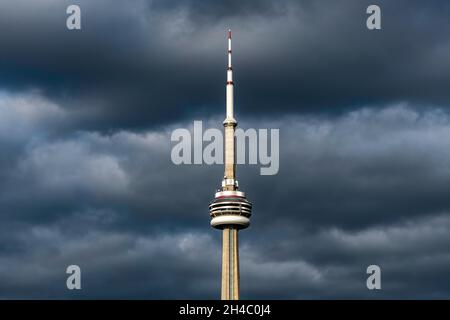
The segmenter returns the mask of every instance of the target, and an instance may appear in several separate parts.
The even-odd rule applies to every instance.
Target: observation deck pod
[[[247,199],[244,192],[238,191],[220,191],[215,194],[215,199],[209,204],[210,215],[212,219],[211,222],[211,226],[218,229],[223,229],[224,227],[231,226],[239,229],[243,229],[248,227],[250,223],[249,219],[251,215],[252,205]]]

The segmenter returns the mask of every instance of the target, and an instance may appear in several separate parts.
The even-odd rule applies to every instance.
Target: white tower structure
[[[234,117],[234,87],[233,78],[231,42],[231,30],[228,30],[228,59],[226,93],[226,117],[223,122],[225,137],[225,171],[221,190],[215,193],[215,198],[209,206],[212,227],[222,230],[223,235],[222,254],[222,273],[221,300],[239,300],[239,261],[238,238],[238,230],[249,227],[252,205],[247,199],[244,192],[238,190],[238,181],[236,180],[235,151],[235,139],[234,135],[237,122]]]

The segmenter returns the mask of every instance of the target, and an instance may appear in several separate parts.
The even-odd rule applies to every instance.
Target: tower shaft
[[[225,161],[224,184],[224,190],[235,190],[235,142],[234,138],[235,130],[235,126],[232,124],[225,123],[224,127],[225,139]]]
[[[222,264],[222,279],[221,300],[239,300],[239,262],[238,239],[238,230],[232,227],[228,227],[223,229]]]

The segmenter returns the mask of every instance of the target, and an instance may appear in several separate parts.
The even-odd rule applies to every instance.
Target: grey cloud
[[[376,106],[404,100],[416,105],[446,106],[448,99],[449,67],[448,58],[449,46],[445,35],[450,26],[447,18],[450,7],[446,1],[434,1],[432,6],[422,1],[382,1],[384,28],[379,32],[369,32],[365,27],[367,1],[301,1],[215,2],[135,1],[131,3],[78,1],[83,8],[84,28],[81,32],[68,32],[65,28],[65,1],[56,5],[52,2],[2,4],[3,24],[0,37],[5,49],[1,52],[2,87],[12,90],[38,88],[63,107],[79,112],[70,121],[74,128],[105,131],[123,128],[146,128],[178,121],[201,114],[213,115],[221,112],[224,98],[225,30],[230,25],[234,31],[236,100],[243,114],[270,115],[280,111],[291,113],[336,113],[360,105]],[[14,38],[7,30],[15,30]],[[13,21],[24,21],[19,26]]]
[[[446,214],[413,220],[384,227],[373,227],[356,231],[345,231],[334,227],[315,232],[307,232],[300,230],[277,236],[277,241],[271,241],[264,237],[244,247],[242,251],[243,279],[247,278],[247,288],[249,296],[260,298],[271,296],[279,298],[299,298],[303,299],[320,298],[374,299],[383,298],[435,298],[448,296],[448,271],[449,256],[447,248],[449,243],[448,230],[449,216]],[[382,271],[382,291],[378,292],[368,291],[365,285],[367,265],[378,264]]]
[[[268,128],[281,126],[281,137],[280,174],[271,178],[259,177],[271,187],[270,196],[260,200],[264,222],[273,218],[272,212],[284,212],[283,216],[287,215],[286,224],[292,223],[292,218],[304,225],[340,225],[346,228],[359,227],[369,224],[393,221],[427,213],[436,214],[447,210],[449,204],[446,200],[445,191],[449,180],[448,155],[449,118],[447,114],[441,110],[423,112],[403,106],[394,106],[380,110],[363,108],[332,120],[309,117],[290,118],[278,123],[274,122],[264,124]],[[256,183],[248,188],[256,194],[265,194],[265,184]],[[271,199],[278,199],[275,204]]]
[[[207,206],[223,175],[222,166],[174,165],[170,160],[170,132],[177,127],[190,127],[194,120],[204,120],[204,127],[221,128],[224,106],[225,31],[230,25],[233,29],[237,113],[240,128],[280,128],[280,172],[274,176],[259,176],[259,165],[238,166],[239,183],[255,206],[251,229],[241,233],[242,298],[448,298],[449,238],[449,152],[450,120],[448,110],[448,19],[450,7],[446,1],[382,1],[383,31],[371,33],[364,28],[366,1],[260,1],[256,2],[134,1],[77,1],[83,9],[83,31],[69,33],[65,28],[65,8],[69,1],[17,1],[0,3],[0,147],[0,298],[217,298],[219,290],[220,232],[210,229]],[[65,291],[65,266],[79,263],[83,270],[83,293]],[[383,271],[383,291],[378,294],[365,289],[366,266],[379,263]]]
[[[210,279],[219,269],[218,257],[214,252],[216,243],[209,235],[198,233],[168,234],[159,235],[153,234],[142,237],[137,237],[131,233],[100,232],[91,230],[81,234],[67,232],[60,228],[34,227],[19,236],[31,248],[19,254],[1,257],[0,278],[0,291],[10,298],[125,298],[190,298],[195,297],[200,298],[202,294],[212,295],[212,290],[219,286]],[[72,264],[80,265],[82,272],[82,292],[70,291],[65,288],[66,267]],[[178,261],[182,256],[184,272],[191,277],[185,277],[178,270]],[[166,290],[180,285],[183,290]]]
[[[372,228],[355,232],[332,229],[303,234],[281,236],[276,243],[269,243],[269,239],[254,241],[246,235],[241,238],[242,245],[241,256],[243,298],[299,298],[303,299],[320,298],[442,298],[447,296],[448,283],[442,280],[448,277],[448,216],[437,216],[427,219],[413,220],[393,226]],[[216,298],[219,291],[220,254],[218,250],[220,237],[212,236],[213,232],[189,232],[137,235],[131,231],[125,232],[100,231],[67,232],[63,228],[34,227],[19,236],[26,245],[26,250],[20,253],[1,256],[0,291],[7,293],[10,298],[209,298]],[[82,266],[83,292],[70,292],[64,288],[65,278],[64,270],[70,263]],[[382,269],[382,292],[373,292],[365,289],[366,269],[369,264],[378,264]],[[328,256],[333,259],[313,260],[316,255]],[[278,255],[271,255],[272,247],[276,248]]]
[[[252,227],[241,234],[242,286],[243,298],[365,298],[446,297],[447,283],[439,280],[446,276],[448,261],[448,202],[444,190],[448,180],[448,137],[450,128],[448,114],[440,109],[419,111],[404,104],[382,108],[361,108],[338,117],[310,116],[292,116],[260,121],[242,117],[240,127],[280,128],[280,173],[275,176],[259,176],[259,166],[238,166],[238,175],[242,187],[254,205]],[[170,160],[170,132],[175,128],[192,126],[190,121],[175,123],[157,130],[132,132],[125,130],[109,134],[92,131],[81,131],[59,136],[45,134],[65,121],[66,111],[57,105],[47,106],[46,100],[38,95],[31,99],[25,95],[21,106],[13,109],[15,130],[29,130],[41,137],[36,140],[24,136],[15,142],[18,151],[7,166],[3,167],[0,202],[1,280],[0,294],[7,297],[82,298],[216,298],[218,290],[220,234],[209,228],[207,206],[220,182],[223,169],[219,166],[173,165]],[[85,271],[85,292],[81,294],[66,292],[64,268],[71,263],[79,263]],[[375,296],[365,289],[365,267],[373,263],[382,265],[385,291]],[[220,126],[220,118],[206,120],[203,127]],[[10,109],[1,108],[2,115],[12,114]],[[0,141],[7,139],[7,132],[1,131]],[[3,101],[18,103],[11,95]],[[425,273],[420,280],[414,279],[423,269]],[[182,282],[183,290],[174,290]],[[37,107],[39,118],[33,118]],[[193,181],[200,188],[191,188]]]

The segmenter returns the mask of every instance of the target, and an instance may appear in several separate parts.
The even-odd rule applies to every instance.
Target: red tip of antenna
[[[231,29],[228,29],[228,38],[231,39]]]

